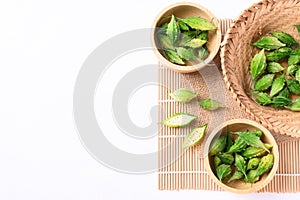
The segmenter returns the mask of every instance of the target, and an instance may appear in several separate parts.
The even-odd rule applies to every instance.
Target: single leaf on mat
[[[204,138],[207,126],[207,124],[206,124],[202,126],[200,126],[192,130],[184,139],[183,145],[183,149],[186,149],[193,146],[197,144]]]
[[[169,127],[175,128],[177,127],[181,127],[189,125],[191,122],[197,118],[198,117],[187,113],[178,113],[171,116],[162,122],[161,123]]]
[[[206,100],[199,101],[198,104],[204,108],[206,110],[216,110],[220,108],[224,108],[225,106],[219,102],[215,100],[211,99],[204,99]]]
[[[189,89],[185,88],[181,88],[177,90],[172,93],[169,93],[169,94],[175,101],[182,102],[186,103],[189,102],[195,98],[200,94],[196,93],[195,93]]]

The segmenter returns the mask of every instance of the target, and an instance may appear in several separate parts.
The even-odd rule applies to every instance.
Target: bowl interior
[[[218,138],[220,135],[227,135],[228,131],[236,132],[241,131],[251,131],[260,130],[264,133],[262,134],[261,139],[264,143],[268,143],[274,145],[271,151],[274,155],[274,163],[273,167],[270,172],[266,173],[260,177],[260,180],[255,183],[246,183],[239,180],[233,181],[229,183],[224,183],[218,180],[218,179],[214,172],[215,172],[213,159],[209,156],[206,157],[208,164],[207,169],[210,175],[218,185],[219,185],[224,189],[232,192],[239,193],[249,193],[257,191],[266,185],[272,178],[276,172],[278,165],[278,148],[275,140],[269,131],[263,127],[259,125],[257,125],[251,121],[247,122],[246,121],[242,122],[238,122],[236,121],[226,123],[216,128],[212,133],[212,137],[208,140],[209,144],[209,149],[211,145],[213,140]],[[237,137],[234,134],[233,137]],[[238,120],[241,121],[243,120]]]
[[[166,59],[163,51],[159,48],[159,44],[155,33],[153,33],[153,37],[155,48],[159,54],[159,58],[163,63],[172,68],[178,68],[179,70],[194,71],[200,68],[206,63],[212,60],[217,53],[219,49],[221,41],[221,32],[217,18],[209,11],[205,8],[199,5],[191,3],[179,3],[171,6],[164,10],[157,18],[154,23],[154,28],[158,27],[165,23],[170,21],[170,17],[173,13],[177,17],[184,18],[192,16],[198,16],[206,19],[212,22],[215,26],[219,26],[217,30],[209,31],[209,38],[207,43],[207,47],[210,53],[208,58],[204,62],[198,63],[200,62],[186,62],[186,65],[183,66],[172,63]]]

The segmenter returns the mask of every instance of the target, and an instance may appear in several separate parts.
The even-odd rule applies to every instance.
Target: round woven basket
[[[286,110],[280,110],[269,107],[261,106],[253,100],[251,92],[251,76],[249,68],[251,60],[259,50],[249,44],[257,40],[263,35],[265,35],[273,31],[280,30],[284,31],[290,34],[299,41],[299,36],[294,25],[300,24],[300,0],[264,0],[253,5],[242,13],[232,24],[225,37],[221,50],[221,57],[222,67],[225,83],[228,89],[231,91],[240,107],[255,120],[270,130],[282,134],[289,135],[295,137],[300,137],[300,112],[294,112]]]

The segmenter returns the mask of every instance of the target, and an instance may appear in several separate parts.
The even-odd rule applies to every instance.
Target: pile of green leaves
[[[206,45],[208,41],[208,31],[217,29],[218,28],[205,19],[200,17],[193,17],[183,18],[175,17],[173,14],[169,23],[166,23],[159,27],[156,33],[157,39],[159,41],[160,49],[164,51],[166,58],[170,61],[174,63],[182,65],[186,64],[186,61],[190,61],[194,60],[201,61],[205,60],[209,56],[209,51]]]
[[[212,144],[210,148],[209,154],[214,164],[214,170],[216,175],[220,181],[224,181],[228,182],[239,180],[252,183],[257,182],[263,174],[268,172],[273,166],[274,162],[274,155],[270,151],[272,145],[262,142],[260,138],[263,132],[260,131],[255,131],[251,132],[230,132],[217,138]],[[233,139],[233,135],[237,136],[235,140]]]
[[[251,45],[261,49],[259,53],[254,56],[251,62],[250,67],[252,78],[252,87],[256,102],[264,106],[270,106],[276,108],[285,108],[294,111],[300,111],[300,98],[295,95],[300,95],[300,52],[299,43],[289,34],[282,31],[276,31],[262,37]],[[300,26],[296,26],[299,32],[300,30]],[[298,98],[293,100],[295,96]]]

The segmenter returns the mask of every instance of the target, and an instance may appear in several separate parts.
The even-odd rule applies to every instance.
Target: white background
[[[177,1],[167,0],[154,0],[150,1],[132,0],[121,1],[113,0],[106,1],[94,0],[53,0],[49,1],[41,0],[0,0],[0,7],[0,125],[0,200],[20,199],[24,200],[55,199],[89,200],[100,199],[201,199],[209,198],[224,199],[299,199],[300,194],[261,194],[239,195],[223,192],[193,191],[158,191],[157,180],[157,174],[139,175],[129,175],[116,172],[104,167],[92,158],[81,144],[74,125],[72,113],[72,96],[75,80],[82,64],[89,54],[104,41],[117,34],[134,29],[150,27],[155,17],[163,8]],[[196,1],[209,9],[219,18],[235,18],[243,10],[252,4],[253,0],[228,0],[224,1],[214,0],[198,0]],[[130,117],[142,126],[150,122],[148,118],[137,120],[139,106],[151,105],[157,100],[155,87],[148,88],[151,95],[145,96],[143,91],[138,92],[132,100],[136,102],[136,108],[130,107]],[[156,142],[154,138],[143,150],[143,145],[135,144],[127,151],[150,152],[156,149]],[[140,61],[149,60],[156,61],[151,52],[147,58],[136,59]],[[114,141],[123,148],[128,148],[120,141]],[[110,122],[111,129],[116,126]],[[142,63],[131,63],[135,65]]]

